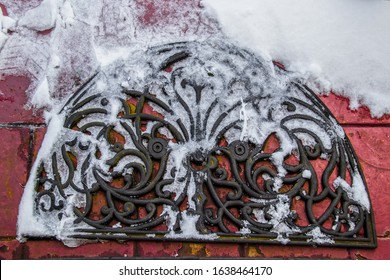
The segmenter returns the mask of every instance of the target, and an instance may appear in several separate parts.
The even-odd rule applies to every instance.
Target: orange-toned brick
[[[199,257],[204,257],[206,256],[205,245],[204,243],[183,243],[182,246],[178,252],[178,257]]]
[[[42,127],[40,128],[36,128],[34,131],[34,144],[33,142],[34,147],[33,152],[32,159],[34,162],[38,153],[42,143],[45,136],[46,131],[47,131],[46,127]]]
[[[349,259],[349,253],[347,248],[318,247],[302,246],[292,246],[287,244],[283,246],[277,245],[248,245],[245,251],[245,256],[255,258],[265,258],[288,259]]]

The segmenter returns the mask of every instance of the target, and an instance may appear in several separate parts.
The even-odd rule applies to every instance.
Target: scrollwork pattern
[[[124,87],[112,96],[108,93],[96,93],[95,83],[99,76],[94,77],[67,102],[62,110],[66,115],[64,123],[65,138],[56,144],[51,154],[40,166],[36,188],[36,211],[38,215],[57,215],[59,222],[70,208],[74,216],[74,238],[111,238],[115,239],[138,238],[153,234],[163,237],[170,232],[183,237],[183,213],[195,216],[198,235],[215,235],[229,241],[278,242],[282,239],[295,243],[346,244],[373,244],[374,240],[372,210],[370,206],[352,196],[347,188],[362,187],[356,180],[364,182],[357,158],[349,141],[329,111],[309,88],[288,78],[282,80],[287,86],[270,88],[269,84],[289,75],[281,70],[267,68],[266,63],[252,54],[221,42],[210,44],[192,42],[173,44],[148,50],[150,71],[143,80],[144,89]],[[319,241],[313,237],[314,230],[319,230],[321,234]],[[279,89],[283,94],[272,94]],[[202,54],[211,52],[213,57]]]

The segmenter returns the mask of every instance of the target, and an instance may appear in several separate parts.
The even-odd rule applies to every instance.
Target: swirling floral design
[[[229,45],[218,42],[213,44],[197,43],[179,43],[151,49],[147,52],[149,72],[143,77],[144,89],[125,87],[97,94],[96,86],[99,75],[91,79],[67,102],[62,110],[66,114],[63,140],[56,144],[49,158],[42,162],[36,186],[36,213],[41,216],[56,215],[60,222],[65,216],[74,218],[73,238],[95,238],[118,239],[147,238],[151,236],[201,240],[205,237],[216,237],[226,241],[312,243],[357,246],[375,246],[375,235],[372,210],[367,199],[354,196],[354,189],[366,190],[363,176],[351,144],[329,111],[310,89],[293,80],[282,70],[267,68],[266,63],[252,54]],[[184,221],[189,215],[195,218],[196,234],[186,235]]]

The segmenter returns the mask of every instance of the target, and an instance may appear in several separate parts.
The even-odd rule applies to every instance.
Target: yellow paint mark
[[[255,246],[249,246],[247,252],[247,256],[250,257],[262,257],[262,255],[260,254]]]
[[[134,114],[136,111],[136,106],[132,104],[129,104],[130,112],[130,113]]]
[[[10,185],[10,176],[6,176],[4,182],[4,184],[5,186],[8,199],[12,199],[13,194],[12,193],[12,189]]]
[[[193,255],[200,255],[202,251],[203,251],[205,246],[204,244],[191,243],[189,244],[190,254]]]

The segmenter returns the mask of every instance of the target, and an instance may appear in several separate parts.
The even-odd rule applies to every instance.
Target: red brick
[[[36,128],[34,131],[34,146],[32,158],[33,162],[34,162],[38,153],[46,133],[47,129],[46,127],[41,127],[43,128]]]
[[[26,95],[26,91],[30,84],[30,80],[26,77],[20,76],[3,76],[4,74],[0,76],[0,123],[22,122],[33,123],[42,123],[41,112],[35,112],[32,110],[26,110],[25,106],[28,100]]]
[[[20,249],[18,250],[20,244],[18,241],[14,240],[9,240],[11,241],[0,241],[0,260],[6,260],[18,258],[20,259],[21,252]]]
[[[178,242],[160,241],[162,242],[141,241],[136,244],[136,248],[138,258],[139,257],[175,257],[179,256],[179,251],[182,247],[182,243]]]
[[[372,118],[369,110],[367,107],[363,106],[358,109],[353,111],[349,109],[349,99],[331,93],[326,96],[319,96],[324,103],[334,115],[337,120],[340,124],[390,124],[390,115],[385,115],[380,118]]]
[[[388,190],[388,183],[390,176],[390,128],[386,127],[349,127],[344,130],[349,137],[361,164],[366,180],[373,208],[377,232],[377,236],[384,236],[390,233],[390,193]]]
[[[8,13],[6,8],[4,4],[0,3],[0,9],[1,9],[4,16],[8,16]]]
[[[362,259],[383,260],[390,260],[390,238],[378,238],[378,247],[375,249],[352,249],[351,252],[351,258],[354,259]]]
[[[79,246],[80,247],[71,248],[64,245],[60,241],[40,240],[32,240],[20,245],[22,246],[26,246],[24,254],[21,258],[34,259],[68,258],[78,259],[91,258],[129,258],[134,256],[134,243],[132,242],[119,243],[115,241],[109,241],[102,243],[90,243]]]
[[[153,32],[160,32],[162,28],[168,29],[174,27],[184,33],[203,33],[212,34],[216,32],[217,28],[215,22],[205,16],[202,12],[201,1],[199,0],[190,1],[184,0],[163,0],[159,1],[149,0],[136,0],[136,5],[139,12],[137,19],[139,21],[139,25],[144,29],[149,29]],[[155,30],[154,27],[158,27]]]
[[[179,12],[179,11],[171,9],[169,5],[175,2],[179,3],[184,1],[178,0],[164,0],[160,1],[144,0],[137,0],[137,7],[144,13],[141,13],[139,18],[140,22],[144,25],[157,25],[164,24],[168,23],[170,19],[175,18],[178,22],[181,20],[185,20],[185,19],[173,16]],[[197,9],[200,1],[190,1],[191,5],[193,9]],[[160,2],[167,2],[165,5]]]
[[[239,257],[241,256],[240,251],[240,247],[241,247],[245,246],[241,244],[233,244],[213,243],[215,244],[208,243],[210,244],[206,244],[206,256],[209,257],[235,257]]]
[[[18,208],[22,193],[23,193],[23,186],[26,184],[28,151],[29,131],[28,129],[10,129],[0,128],[0,145],[2,150],[0,154],[0,187],[0,222],[1,226],[0,231],[0,236],[15,236],[16,232],[16,221],[18,213]]]
[[[296,259],[294,258],[303,259],[349,259],[349,253],[347,248],[316,247],[304,246],[293,246],[286,244],[288,245],[248,245],[245,252],[245,257],[258,258],[266,258],[289,259]]]

